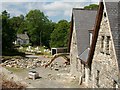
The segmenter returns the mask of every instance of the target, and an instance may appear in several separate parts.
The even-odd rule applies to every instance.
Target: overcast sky
[[[42,13],[43,11],[45,15],[49,17],[49,19],[55,22],[56,22],[62,19],[66,19],[66,20],[70,21],[70,19],[72,12],[72,8],[81,8],[85,6],[93,3],[97,3],[98,5],[99,0],[3,0],[5,1],[0,1],[1,2],[0,5],[0,7],[2,3],[2,8],[0,8],[0,11],[6,10],[10,13],[11,17],[14,16],[20,16],[18,15],[23,14],[24,16],[31,10],[38,9],[42,11]]]

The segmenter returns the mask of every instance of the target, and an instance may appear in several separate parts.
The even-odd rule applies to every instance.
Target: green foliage
[[[2,57],[3,55],[6,56],[23,56],[24,58],[25,54],[24,52],[19,52],[19,51],[15,49],[9,50],[10,49],[6,50],[3,50],[2,48]]]
[[[21,46],[26,47],[33,45],[30,43],[28,44],[24,44]]]
[[[11,26],[10,21],[10,15],[6,12],[8,11],[3,11],[2,14],[2,50],[9,50],[13,49],[13,42],[15,41],[16,37],[16,33],[13,27]]]
[[[21,16],[14,17],[10,19],[10,23],[14,30],[16,30],[17,33],[18,31],[22,26],[23,29],[22,23],[23,25],[24,20],[24,16],[23,15],[19,15]]]
[[[2,15],[0,15],[0,51],[2,51]],[[2,53],[3,52],[0,52],[0,56]]]
[[[57,24],[54,30],[51,35],[51,39],[50,44],[51,47],[66,47],[67,45],[68,37],[69,27],[70,25],[68,24],[70,23],[65,20],[60,20]]]
[[[94,4],[90,4],[89,6],[85,6],[84,9],[89,10],[97,10],[99,6],[100,5]]]
[[[10,18],[10,14],[7,13],[7,11],[3,11],[0,19],[2,22],[0,29],[2,33],[1,32],[0,34],[2,34],[2,41],[3,39],[2,45],[2,49],[5,50],[13,49],[14,47],[13,43],[16,39],[16,34],[22,34],[26,31],[30,39],[30,43],[34,46],[38,46],[38,45],[42,46],[46,46],[47,48],[54,47],[66,47],[67,45],[69,30],[70,23],[65,20],[61,20],[56,24],[49,20],[47,16],[43,15],[45,14],[39,10],[32,10],[27,13],[25,17],[22,15],[15,17]],[[5,53],[7,52],[5,51],[4,51]],[[27,44],[26,46],[28,46]]]
[[[27,27],[28,33],[30,37],[30,40],[33,45],[44,45],[49,46],[50,34],[51,33],[53,28],[52,24],[53,23],[49,21],[47,17],[48,16],[43,15],[45,14],[39,10],[31,10],[26,16]]]

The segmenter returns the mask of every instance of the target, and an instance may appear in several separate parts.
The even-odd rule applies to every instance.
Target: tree
[[[2,15],[0,15],[0,56],[2,53]]]
[[[25,32],[26,30],[26,23],[24,19],[24,16],[23,15],[19,15],[21,16],[13,17],[10,19],[10,23],[13,28],[17,33],[21,34]]]
[[[9,50],[13,49],[13,42],[14,42],[16,37],[16,33],[12,26],[11,27],[10,20],[10,14],[8,14],[6,10],[2,12],[2,50]]]
[[[51,34],[53,31],[55,27],[56,23],[54,23],[51,21],[47,23],[46,24],[42,33],[42,37],[41,40],[43,45],[48,47],[49,49],[50,47],[50,38]]]
[[[97,10],[99,6],[100,5],[94,4],[90,4],[89,6],[85,6],[84,9],[89,10]]]
[[[70,25],[69,22],[68,22],[65,20],[60,20],[57,24],[54,30],[51,35],[51,39],[50,44],[51,47],[66,47],[67,46],[68,36],[69,29]]]
[[[45,14],[39,10],[31,10],[26,16],[26,20],[28,33],[30,37],[30,40],[33,45],[41,45],[46,44],[46,42],[48,42],[50,35],[47,35],[51,33],[51,28],[52,30],[51,23],[47,17],[48,16],[43,15]],[[45,42],[46,39],[47,41]]]

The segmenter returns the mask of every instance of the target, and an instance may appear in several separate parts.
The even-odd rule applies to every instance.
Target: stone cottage
[[[85,64],[87,61],[87,59],[89,52],[92,36],[93,28],[94,28],[95,20],[97,12],[96,10],[86,10],[79,8],[73,8],[71,22],[71,28],[70,32],[69,45],[70,58],[71,72],[70,70],[71,74],[71,75],[75,76],[77,78],[81,79],[80,82],[80,83],[84,83],[85,81]]]
[[[17,41],[16,39],[15,44],[22,45],[29,44],[29,38],[27,34],[27,33],[23,34],[17,34]]]
[[[93,38],[92,43],[89,54],[88,61],[88,65],[91,71],[89,74],[88,83],[88,87],[97,88],[116,88],[119,86],[120,70],[120,14],[119,16],[120,10],[120,2],[108,2],[103,0],[103,2],[100,2],[99,8],[96,20],[96,24],[95,25]],[[119,1],[120,1],[120,0],[116,0]]]

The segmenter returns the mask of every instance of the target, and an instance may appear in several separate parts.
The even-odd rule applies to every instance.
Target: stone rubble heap
[[[28,69],[33,68],[41,67],[47,64],[48,62],[48,60],[41,60],[38,58],[12,58],[8,59],[4,62],[0,64],[4,67],[8,67],[21,68],[23,69],[28,68]],[[51,62],[53,63],[49,66],[47,67],[51,69],[51,70],[54,69],[56,71],[60,71],[58,70],[62,69],[60,70],[65,69],[67,68],[66,65],[66,64],[55,62]]]
[[[48,62],[44,60],[45,61],[43,61],[39,59],[34,59],[30,58],[18,59],[14,58],[12,59],[6,60],[3,64],[2,62],[2,66],[11,67],[20,68],[24,68],[22,69],[27,68],[34,68],[38,67],[43,66]]]

